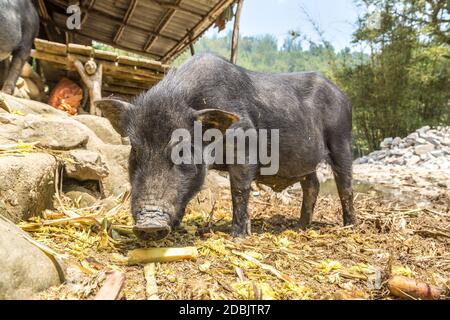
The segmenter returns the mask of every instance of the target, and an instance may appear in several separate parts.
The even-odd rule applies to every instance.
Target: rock
[[[416,146],[414,149],[416,155],[423,155],[430,152],[434,150],[434,145],[430,144],[427,143],[427,144]]]
[[[99,205],[103,206],[103,209],[107,212],[116,207],[119,203],[116,197],[107,197],[109,198],[102,199],[99,203]]]
[[[381,143],[380,146],[380,147],[384,149],[385,148],[387,148],[392,145],[392,144],[394,140],[392,137],[384,139]]]
[[[3,93],[3,96],[7,102],[11,107],[13,111],[18,112],[24,114],[31,114],[48,116],[69,117],[65,113],[54,108],[46,104],[39,102],[31,100],[23,99],[14,97]],[[7,114],[5,110],[0,109],[0,114]]]
[[[109,121],[105,118],[100,117],[91,115],[79,115],[72,118],[84,124],[90,129],[105,143],[109,144],[118,145],[122,144],[122,138],[119,133],[116,132]]]
[[[73,201],[74,204],[78,205],[79,208],[84,208],[91,207],[95,205],[97,201],[97,199],[93,193],[89,190],[85,188],[78,186],[68,186],[70,187],[66,187],[64,195],[69,198]]]
[[[435,146],[440,146],[441,143],[439,139],[437,138],[439,137],[433,136],[429,136],[424,138],[427,142],[433,144]]]
[[[100,152],[109,170],[109,175],[102,180],[105,196],[117,195],[130,190],[130,186],[128,178],[128,162],[131,146],[102,144],[90,147]]]
[[[65,164],[65,171],[67,176],[80,181],[95,180],[99,181],[108,176],[109,170],[106,164],[99,153],[93,151],[85,150],[77,149],[79,150],[72,150],[68,153],[72,161],[67,161]]]
[[[436,158],[442,157],[444,154],[445,153],[441,150],[434,150],[436,151],[431,151],[430,154]]]
[[[0,114],[0,140],[4,141],[8,141],[13,144],[19,140],[26,142],[38,142],[41,147],[59,150],[68,150],[85,146],[89,138],[85,131],[76,125],[74,121],[69,118],[54,117],[50,118],[45,118],[41,116],[33,115],[20,116],[12,114]]]
[[[401,156],[405,155],[408,151],[407,149],[392,149],[390,152],[391,155],[397,156]]]
[[[423,127],[417,130],[416,132],[421,136],[425,135],[427,132],[428,131],[431,129],[430,126],[427,126]]]
[[[406,139],[409,140],[417,140],[415,139],[419,138],[419,136],[417,132],[413,132],[415,133],[410,133],[412,134],[408,135]]]
[[[59,269],[61,265],[57,265],[36,246],[27,240],[28,235],[2,216],[0,211],[0,300],[13,300],[31,299],[36,298],[36,294],[53,286],[60,285],[64,280],[64,269]]]
[[[57,162],[53,156],[42,153],[32,153],[20,157],[14,156],[0,157],[0,212],[9,219],[16,223],[22,220],[26,220],[33,216],[40,216],[43,210],[51,208],[55,191],[54,181],[55,177],[55,173],[58,167]]]
[[[206,216],[210,214],[214,207],[215,203],[223,190],[229,190],[229,180],[221,175],[216,171],[210,170],[208,173],[201,191],[190,201],[189,208],[194,211],[202,214]]]
[[[392,145],[395,146],[399,146],[402,141],[403,140],[399,137],[397,137],[392,141]]]
[[[409,159],[407,160],[407,164],[411,166],[412,165],[414,165],[421,161],[420,157],[419,157],[415,155],[413,156]]]
[[[423,145],[428,143],[427,140],[426,140],[423,138],[418,138],[415,140],[415,144],[418,145]]]

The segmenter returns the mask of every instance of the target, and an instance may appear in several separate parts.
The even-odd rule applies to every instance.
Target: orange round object
[[[67,78],[62,78],[58,83],[51,93],[49,101],[49,104],[55,108],[66,112],[71,115],[77,115],[77,110],[80,105],[83,98],[83,92],[80,86],[79,86],[74,82]]]

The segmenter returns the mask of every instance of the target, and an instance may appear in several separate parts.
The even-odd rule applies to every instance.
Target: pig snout
[[[154,241],[161,240],[167,237],[172,230],[170,214],[166,213],[161,210],[142,210],[135,215],[135,225],[133,230],[135,234],[139,239],[144,240],[152,240]]]

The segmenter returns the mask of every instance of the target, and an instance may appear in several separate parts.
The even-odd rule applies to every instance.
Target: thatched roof
[[[201,35],[233,4],[236,0],[81,0],[82,20],[81,29],[69,33],[90,40],[95,40],[118,48],[148,56],[165,63],[173,59]],[[67,15],[66,10],[69,5],[79,1],[70,0],[35,0],[38,5],[40,16],[46,30],[49,40],[56,41],[52,36],[52,32],[47,29],[55,26],[60,30],[67,31],[66,27]]]

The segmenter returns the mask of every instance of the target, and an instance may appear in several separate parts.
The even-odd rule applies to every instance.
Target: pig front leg
[[[6,74],[7,74],[6,79],[5,77],[2,90],[4,93],[12,95],[14,92],[15,86],[24,66],[24,65],[30,54],[30,50],[23,49],[21,48],[13,53],[13,57],[11,62],[9,65],[9,69]]]
[[[301,213],[300,224],[300,229],[306,229],[310,225],[312,221],[313,213],[319,192],[320,184],[315,172],[302,178],[300,182],[302,187],[303,197]]]
[[[229,168],[231,192],[232,196],[233,211],[232,230],[232,236],[242,238],[251,235],[251,223],[248,211],[248,205],[251,188],[251,184],[255,176],[255,167],[242,165],[243,166],[232,166]]]

